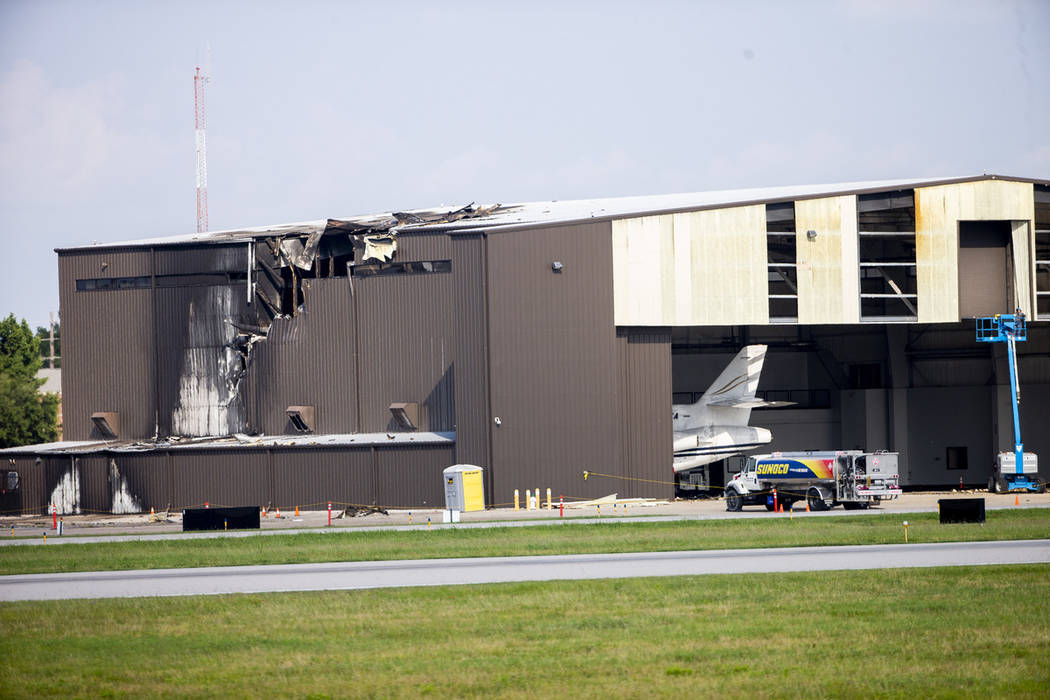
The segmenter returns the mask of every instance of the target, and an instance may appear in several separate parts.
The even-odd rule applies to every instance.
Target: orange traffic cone
[[[282,515],[281,517],[279,506],[278,506],[276,507],[275,508],[276,513],[275,517],[278,519],[281,519]]]
[[[1019,506],[1019,496],[1017,495],[1015,495],[1015,501],[1014,505],[1017,506]]]
[[[261,515],[264,518],[268,517],[267,516],[267,510],[265,506],[263,508],[262,506]]]
[[[299,512],[299,507],[297,506],[295,506],[294,516],[297,517],[299,517],[300,513]]]
[[[808,497],[806,500],[806,512],[810,512],[810,507],[808,501]]]

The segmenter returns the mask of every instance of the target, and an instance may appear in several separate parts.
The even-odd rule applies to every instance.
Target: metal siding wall
[[[394,508],[444,508],[444,486],[442,473],[443,469],[453,464],[453,447],[449,446],[399,446],[395,448],[375,448],[375,469],[378,506]]]
[[[798,291],[798,322],[802,324],[859,323],[860,306],[859,289],[859,246],[856,195],[844,196],[796,201],[795,205],[796,229],[801,234],[796,236]],[[805,233],[810,230],[816,231],[816,238],[810,241]]]
[[[75,280],[86,275],[77,272],[77,267],[96,269],[101,260],[114,261],[106,270],[114,276],[149,274],[149,269],[140,269],[144,255],[117,257],[100,254],[93,256],[59,256],[61,318],[63,327],[63,433],[66,440],[85,440],[97,437],[90,416],[95,411],[116,411],[120,413],[120,438],[144,438],[153,435],[155,397],[153,385],[153,318],[151,289],[75,292]]]
[[[159,409],[157,418],[159,435],[224,435],[245,430],[245,410],[242,399],[226,397],[228,379],[241,373],[240,356],[228,348],[238,332],[227,320],[244,318],[246,314],[246,286],[242,284],[162,288],[155,289],[157,326],[158,383]],[[212,377],[212,392],[203,391],[207,377]],[[186,429],[196,424],[199,429]]]
[[[239,244],[167,247],[156,247],[156,275],[197,274],[228,272],[247,273],[248,260],[248,243],[244,242]]]
[[[359,363],[360,380],[361,432],[376,432],[400,430],[387,408],[394,402],[419,402],[419,430],[448,431],[455,427],[452,367],[453,356],[452,306],[449,302],[453,290],[452,273],[430,274],[382,275],[354,279],[360,348]]]
[[[376,503],[372,456],[371,450],[367,448],[358,448],[354,450],[315,449],[294,451],[288,450],[275,450],[272,455],[273,465],[273,490],[275,503],[287,507],[301,506],[311,510],[325,509],[328,501],[333,502],[333,508],[339,508],[345,504],[371,505]]]
[[[607,222],[489,236],[489,257],[492,412],[503,424],[493,429],[494,502],[510,501],[513,489],[552,487],[555,493],[598,496],[618,489],[595,481],[582,481],[582,470],[606,471],[620,462],[616,334],[613,322],[611,232]],[[551,261],[563,262],[564,272],[552,273]]]
[[[611,236],[614,260],[615,323],[622,326],[713,325],[728,323],[768,323],[768,289],[764,206],[756,205],[612,221]]]
[[[269,471],[265,450],[238,450],[224,449],[208,451],[173,451],[175,495],[174,499],[180,508],[201,506],[207,501],[217,505],[234,506],[263,505],[271,501]]]
[[[109,459],[106,454],[99,455],[76,457],[79,470],[80,496],[79,505],[82,513],[110,513],[112,508],[112,496],[108,465]]]
[[[352,305],[347,278],[304,280],[305,311],[293,318],[278,318],[271,325],[268,337],[252,346],[247,383],[248,424],[250,429],[267,434],[284,434],[292,431],[285,410],[288,405],[310,405],[315,406],[316,433],[349,433],[357,430],[355,370]]]
[[[46,477],[44,464],[34,456],[21,456],[9,459],[5,462],[5,470],[13,470],[19,473],[21,494],[20,503],[12,503],[10,512],[2,513],[6,515],[35,515],[41,513],[46,507],[48,502],[45,485]]]
[[[176,501],[174,488],[172,463],[167,453],[152,453],[130,454],[122,453],[114,454],[121,475],[127,482],[130,493],[142,507],[145,512],[152,507],[159,511],[167,509],[178,510],[184,505]]]
[[[63,252],[59,254],[60,266],[64,260],[72,280],[83,279],[147,276],[151,274],[151,254],[149,249],[138,248],[125,250],[75,251]]]
[[[452,241],[453,261],[453,277],[452,304],[455,311],[453,317],[455,406],[456,424],[456,461],[486,467],[486,489],[491,491],[493,475],[490,463],[490,433],[491,419],[488,406],[488,336],[486,239],[480,234],[457,237]],[[487,503],[493,502],[490,496]]]
[[[915,189],[917,286],[919,298],[919,323],[954,322],[959,320],[958,287],[959,221],[1006,220],[1030,223],[1034,213],[1034,191],[1031,184],[994,180]],[[1033,233],[1030,224],[1013,232],[1013,269],[1020,272],[1018,280],[1026,290],[1017,301],[1022,303],[1030,301],[1032,258],[1030,254]],[[1023,309],[1030,314],[1030,307]]]
[[[432,261],[439,260],[452,260],[452,246],[449,236],[444,234],[421,234],[413,233],[407,234],[403,233],[398,238],[398,250],[395,257],[396,262]]]
[[[671,358],[670,329],[633,329],[620,329],[626,391],[620,397],[626,419],[623,428],[627,446],[624,475],[632,479],[623,483],[620,493],[632,497],[673,497],[672,471],[673,451]]]

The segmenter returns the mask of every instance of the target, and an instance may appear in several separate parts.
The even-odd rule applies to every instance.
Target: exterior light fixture
[[[807,230],[806,234],[807,240],[814,241],[817,237],[817,232],[814,230]]]
[[[553,261],[551,264],[552,271],[556,273],[561,273],[563,269],[563,263],[559,261]]]

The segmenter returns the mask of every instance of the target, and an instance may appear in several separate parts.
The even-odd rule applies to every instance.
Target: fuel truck
[[[764,505],[769,511],[780,505],[786,509],[805,498],[811,511],[823,511],[840,504],[846,509],[862,509],[899,496],[898,454],[893,452],[832,451],[808,452],[779,452],[748,457],[742,471],[733,476],[725,488],[726,509],[732,512],[740,511],[744,505]]]

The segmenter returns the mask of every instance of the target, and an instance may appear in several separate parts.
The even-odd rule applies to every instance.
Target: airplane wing
[[[742,397],[707,401],[709,406],[716,406],[740,408],[764,408],[783,407],[792,405],[796,405],[796,402],[788,401],[768,401],[754,397]]]

